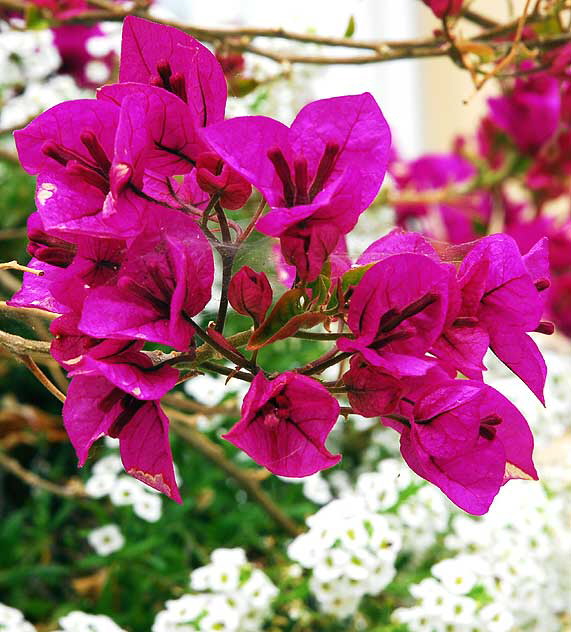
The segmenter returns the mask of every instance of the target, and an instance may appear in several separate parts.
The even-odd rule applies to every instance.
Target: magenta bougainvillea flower
[[[520,150],[527,153],[534,153],[549,139],[553,136],[558,127],[561,113],[561,99],[559,81],[546,73],[536,73],[524,78],[518,78],[512,91],[504,96],[489,99],[490,117],[494,124],[506,133]],[[530,67],[524,64],[522,69],[526,70]]]
[[[479,241],[470,251],[460,266],[459,275],[462,292],[463,305],[458,317],[476,319],[471,322],[460,320],[460,325],[469,329],[481,328],[489,338],[489,346],[500,359],[527,384],[534,394],[543,402],[543,390],[546,374],[545,362],[535,343],[527,333],[538,330],[545,307],[547,296],[543,291],[549,287],[549,267],[546,241],[541,241],[523,259],[514,240],[506,235],[493,235]]]
[[[357,357],[352,357],[350,369],[343,376],[343,382],[347,388],[347,396],[354,411],[365,417],[376,417],[387,414],[395,410],[404,391],[402,382],[389,373],[368,364]]]
[[[512,478],[538,479],[532,459],[533,438],[527,423],[519,411],[504,397],[492,388],[481,383],[467,380],[453,380],[430,386],[418,395],[415,405],[411,408],[409,420],[401,422],[385,418],[384,423],[393,427],[401,433],[401,452],[408,465],[419,475],[438,486],[454,503],[467,512],[479,515],[485,513],[502,485]]]
[[[481,191],[474,191],[461,195],[457,195],[454,201],[439,204],[399,203],[395,205],[398,225],[410,230],[421,230],[424,234],[437,239],[454,243],[462,243],[476,238],[481,235],[490,218],[492,207],[492,201],[489,193]],[[476,170],[470,162],[458,154],[428,154],[408,163],[400,162],[394,163],[391,172],[399,189],[419,192],[442,189],[455,184],[467,183],[476,176]]]
[[[118,276],[116,285],[96,288],[86,298],[79,327],[85,333],[96,338],[139,339],[166,344],[180,350],[188,350],[195,330],[187,319],[202,310],[210,298],[214,272],[212,252],[208,242],[194,221],[181,213],[167,213],[132,242]]]
[[[461,12],[463,0],[422,0],[426,5],[431,8],[434,13],[437,17],[442,18],[448,15],[456,15]]]
[[[61,19],[68,19],[84,13],[88,8],[88,0],[26,0],[26,3],[43,9],[47,9],[53,13],[54,17]]]
[[[102,78],[107,80],[118,61],[114,50],[101,57],[94,57],[89,51],[88,43],[90,39],[103,36],[104,32],[99,24],[90,25],[80,24],[64,24],[51,30],[54,36],[54,44],[57,48],[61,58],[62,62],[58,73],[72,76],[80,87],[95,88],[103,83],[102,79],[96,82],[90,75],[89,64],[94,61],[107,69],[107,77]]]
[[[238,313],[250,316],[257,325],[263,320],[273,300],[273,294],[271,286],[265,273],[257,273],[248,266],[243,266],[232,278],[229,287],[228,295],[230,304]]]
[[[161,396],[173,387],[173,373],[179,373],[170,367],[163,367],[153,373],[153,377],[147,376],[149,383],[154,383],[152,400],[134,396],[118,388],[104,376],[76,376],[71,382],[63,409],[64,425],[77,454],[80,467],[85,463],[90,448],[94,441],[104,435],[119,438],[121,458],[127,473],[180,503],[180,494],[176,483],[171,452],[168,437],[168,420],[157,400]]]
[[[326,258],[334,249],[341,236],[353,228],[360,214],[371,202],[381,186],[387,166],[390,144],[390,131],[378,106],[370,94],[340,97],[313,102],[301,110],[290,128],[272,119],[257,116],[232,119],[205,129],[203,135],[217,153],[247,180],[261,191],[272,209],[256,226],[262,233],[280,238],[286,261],[295,266],[300,277],[310,281],[317,277]]]
[[[28,173],[38,175],[36,198],[38,210],[44,226],[47,231],[80,232],[86,234],[113,234],[113,230],[105,223],[102,212],[110,194],[110,170],[114,152],[115,135],[119,118],[119,109],[114,104],[92,100],[78,100],[60,104],[43,113],[22,130],[14,134],[21,164]]]
[[[447,264],[438,263],[426,255],[406,253],[389,256],[381,260],[367,271],[352,293],[347,322],[355,338],[341,338],[337,343],[339,348],[344,351],[359,352],[367,362],[396,376],[424,374],[435,362],[425,355],[442,330],[448,310],[449,287],[454,270]]]
[[[132,16],[128,16],[124,21],[119,78],[121,83],[132,82],[154,85],[173,93],[188,105],[194,124],[201,128],[223,120],[227,95],[226,81],[220,65],[213,54],[195,39],[177,29]]]
[[[258,373],[244,399],[240,420],[223,437],[244,451],[255,461],[277,475],[293,477],[304,477],[337,464],[342,456],[332,454],[325,448],[325,441],[339,415],[339,404],[326,388],[311,378],[291,371],[283,373],[273,380],[268,380],[262,373]]]

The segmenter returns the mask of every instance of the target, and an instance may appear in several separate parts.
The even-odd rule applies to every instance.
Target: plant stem
[[[82,486],[79,482],[74,482],[63,485],[59,485],[44,479],[26,469],[17,461],[0,450],[0,465],[5,469],[13,474],[32,487],[44,490],[55,495],[68,498],[73,497],[78,498],[82,498],[86,496]]]
[[[238,371],[211,362],[203,362],[200,368],[224,375],[234,377],[241,380],[249,382],[253,381],[254,377],[251,373],[247,373],[242,371]]]
[[[312,332],[300,330],[294,333],[292,337],[303,339],[325,341],[333,341],[337,340],[342,337],[353,338],[354,336],[350,334],[338,333],[328,333]]]
[[[226,317],[228,308],[228,291],[232,273],[232,269],[236,250],[232,243],[230,231],[224,211],[218,202],[215,207],[221,230],[222,242],[217,248],[222,260],[222,284],[219,308],[215,328],[219,333],[223,332]]]
[[[299,370],[300,373],[307,375],[311,375],[316,373],[320,373],[327,368],[336,364],[350,357],[353,352],[343,352],[330,357],[331,351],[321,358],[314,362],[307,365]],[[324,357],[330,355],[329,359]],[[337,350],[331,350],[334,352]]]
[[[248,238],[255,228],[257,221],[263,212],[266,205],[266,200],[263,198],[251,219],[248,225],[242,234],[237,240],[237,245],[239,245],[245,241]]]
[[[216,351],[223,357],[229,360],[238,366],[246,368],[254,373],[257,371],[257,367],[244,357],[236,354],[230,350],[226,349],[210,336],[207,331],[198,325],[192,318],[188,318],[189,321],[193,326],[202,340]],[[198,359],[196,357],[192,365],[199,366],[204,362],[202,358]]]
[[[252,500],[259,504],[264,511],[290,535],[295,537],[301,533],[302,529],[274,503],[270,496],[261,488],[258,480],[236,465],[225,456],[222,448],[214,443],[188,423],[188,417],[178,411],[167,409],[167,413],[172,421],[171,427],[177,434],[236,481],[248,494]]]
[[[66,397],[49,379],[41,370],[35,362],[30,356],[21,356],[20,358],[25,365],[44,387],[63,403],[66,401]]]

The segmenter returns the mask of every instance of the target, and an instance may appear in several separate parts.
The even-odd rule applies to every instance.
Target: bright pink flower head
[[[462,8],[463,0],[422,0],[433,12],[438,18],[442,18],[448,15],[455,15],[459,14]]]
[[[369,365],[354,355],[351,361],[351,367],[343,376],[343,383],[347,386],[349,403],[356,412],[365,417],[377,417],[390,413],[395,409],[404,390],[400,381],[390,374],[376,367]]]
[[[243,266],[232,278],[229,287],[228,295],[230,304],[238,313],[250,316],[257,325],[264,319],[265,315],[273,300],[273,292],[270,284],[264,272],[258,273],[247,266]]]
[[[477,238],[476,227],[481,227],[482,232],[487,224],[491,211],[491,199],[488,193],[475,191],[458,197],[454,201],[440,204],[396,204],[397,224],[407,229],[420,231],[437,239],[454,243],[461,243]],[[424,191],[443,189],[454,184],[465,183],[476,176],[476,169],[468,160],[457,154],[428,154],[408,163],[397,163],[393,168],[393,176],[399,188],[403,190]]]
[[[350,300],[347,322],[355,338],[340,338],[337,344],[342,351],[360,352],[369,364],[383,369],[396,376],[407,375],[423,375],[434,363],[433,359],[423,357],[441,332],[447,315],[450,285],[453,273],[451,266],[438,262],[426,255],[407,253],[387,256],[368,270],[353,291]]]
[[[507,133],[516,146],[523,152],[534,153],[548,140],[552,137],[558,126],[561,113],[561,100],[559,82],[547,73],[531,75],[528,79],[518,78],[512,92],[504,96],[489,99],[490,117],[497,126]]]
[[[510,369],[524,381],[543,403],[543,390],[546,374],[545,362],[535,343],[527,333],[541,329],[540,325],[547,298],[545,291],[550,285],[547,243],[545,239],[538,242],[526,256],[522,257],[514,240],[506,235],[498,234],[480,240],[470,251],[461,264],[458,274],[463,298],[463,304],[458,317],[471,317],[477,319],[467,327],[481,327],[489,337],[490,348]]]
[[[180,350],[188,350],[195,330],[187,319],[202,310],[210,298],[214,272],[212,251],[208,242],[195,222],[189,217],[181,213],[170,213],[157,220],[157,224],[137,237],[130,246],[126,259],[120,271],[116,285],[96,288],[86,298],[79,327],[85,333],[96,338],[137,339],[152,341],[168,345]]]
[[[99,24],[90,25],[78,24],[65,24],[52,29],[54,36],[54,44],[57,48],[63,63],[59,69],[59,73],[72,75],[80,87],[95,88],[111,75],[112,70],[117,61],[116,53],[111,52],[101,58],[92,56],[88,49],[88,41],[92,38],[103,36],[104,32]],[[89,77],[89,63],[95,60],[106,67],[108,74],[104,80],[94,81]]]
[[[237,118],[206,128],[203,133],[204,138],[224,160],[247,180],[261,191],[271,207],[271,211],[257,223],[257,228],[265,234],[281,238],[283,251],[287,262],[296,266],[299,275],[308,281],[317,277],[325,260],[338,243],[340,235],[345,234],[353,228],[361,212],[367,208],[380,188],[386,170],[390,144],[390,131],[378,106],[370,94],[339,97],[313,102],[301,110],[290,128],[272,119],[258,116]]]
[[[321,384],[306,376],[293,372],[287,372],[270,381],[261,373],[257,374],[243,403],[241,418],[223,437],[244,451],[255,461],[277,475],[292,477],[304,477],[335,465],[340,461],[341,455],[333,455],[325,448],[325,441],[339,415],[339,403]]]
[[[144,399],[144,394],[137,396],[124,392],[103,376],[75,377],[71,382],[63,409],[64,425],[77,454],[80,467],[85,463],[90,448],[94,441],[105,435],[119,439],[121,457],[127,473],[178,502],[181,500],[174,474],[173,463],[168,437],[168,419],[160,407],[158,399],[172,388],[178,371],[166,366],[146,377],[153,386],[151,390],[154,399]]]
[[[177,29],[128,15],[123,24],[123,31],[119,79],[121,83],[128,82],[145,83],[160,87],[178,96],[189,108],[194,124],[200,128],[223,120],[227,94],[226,80],[220,65],[213,54],[205,47],[192,37]]]
[[[493,499],[503,484],[513,478],[538,479],[532,459],[533,437],[526,421],[519,411],[504,397],[492,388],[479,382],[456,380],[432,386],[419,394],[410,415],[410,421],[406,423],[385,419],[384,423],[393,427],[401,433],[401,452],[407,463],[417,474],[436,485],[456,504],[467,512],[479,515],[487,512]]]

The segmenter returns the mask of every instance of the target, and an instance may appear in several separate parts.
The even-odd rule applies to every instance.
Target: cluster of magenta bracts
[[[517,68],[523,75],[505,85],[505,94],[489,99],[489,112],[480,124],[475,144],[460,138],[451,154],[429,154],[410,162],[404,162],[395,157],[389,166],[397,186],[401,191],[423,193],[443,192],[443,202],[406,202],[396,204],[397,224],[408,230],[417,230],[431,238],[456,243],[471,241],[490,232],[501,230],[514,238],[522,254],[526,254],[541,236],[549,237],[549,254],[552,285],[548,293],[546,313],[561,333],[571,337],[571,218],[568,209],[564,214],[553,212],[553,203],[569,208],[571,184],[571,76],[569,69],[571,45],[546,53],[536,62],[525,62]],[[514,182],[521,190],[530,191],[529,199],[514,201],[510,195]],[[529,28],[529,37],[536,37]]]
[[[513,477],[537,478],[532,459],[533,438],[524,418],[504,397],[482,382],[483,358],[489,347],[542,399],[546,364],[528,332],[551,333],[552,325],[541,320],[550,281],[545,239],[539,242],[522,258],[514,240],[501,234],[458,246],[447,246],[398,231],[374,242],[352,266],[344,249],[344,238],[376,196],[386,171],[391,132],[370,94],[322,100],[306,105],[290,127],[263,116],[224,120],[226,85],[222,68],[208,50],[184,33],[130,17],[124,23],[120,83],[102,88],[95,99],[64,103],[44,113],[15,136],[21,161],[27,171],[37,175],[37,212],[29,220],[31,267],[43,271],[41,277],[28,273],[10,304],[43,309],[61,315],[52,322],[52,354],[72,378],[63,412],[65,426],[82,465],[94,441],[103,435],[118,437],[125,471],[178,501],[166,418],[159,401],[181,379],[175,364],[194,359],[195,333],[229,358],[251,383],[239,421],[224,437],[278,476],[306,476],[336,464],[342,458],[329,452],[324,444],[341,411],[334,393],[345,393],[354,412],[381,419],[400,433],[403,457],[418,474],[439,486],[456,504],[473,513],[484,513],[502,484]],[[280,254],[292,271],[292,286],[275,302],[267,276],[243,266],[228,283],[228,300],[235,310],[252,318],[254,329],[247,348],[252,351],[319,324],[338,329],[333,350],[305,367],[278,375],[263,370],[223,338],[223,317],[204,331],[194,319],[209,302],[214,276],[213,248],[223,255],[241,244],[241,229],[225,213],[245,206],[254,185],[271,209],[256,222],[256,230],[279,239]],[[349,357],[349,367],[336,383],[323,383],[313,376]],[[165,356],[145,351],[146,342],[163,344],[178,352]]]

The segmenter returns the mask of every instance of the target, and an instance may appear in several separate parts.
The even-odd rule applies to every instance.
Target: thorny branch
[[[16,460],[0,450],[0,466],[19,478],[27,484],[35,488],[41,489],[55,495],[68,498],[84,498],[86,495],[80,483],[72,480],[64,485],[59,485],[45,479],[26,469]]]
[[[158,23],[175,27],[223,51],[232,52],[247,52],[270,59],[287,67],[293,64],[329,65],[336,64],[369,64],[408,58],[448,57],[465,68],[463,60],[458,54],[458,43],[452,42],[439,32],[432,37],[403,40],[363,40],[347,37],[335,37],[295,32],[280,28],[238,27],[207,27],[151,16],[146,8],[140,6],[129,11],[101,0],[96,1],[97,8],[64,20],[56,20],[46,11],[45,16],[56,24],[67,23],[91,23],[103,21],[123,21],[129,14],[148,18]],[[543,16],[535,10],[505,24],[499,24],[493,20],[470,9],[466,9],[456,22],[467,21],[479,26],[482,30],[474,36],[461,42],[466,51],[484,45],[498,56],[497,62],[508,55],[513,44],[509,41],[497,41],[497,38],[512,35],[517,43],[523,21],[528,25],[542,26],[550,21],[550,16]],[[259,44],[258,40],[278,40],[296,42],[303,48],[308,45],[325,49],[345,49],[345,54],[313,53],[286,51]],[[546,35],[525,42],[528,49],[548,49],[571,40],[571,33],[565,32],[554,35]],[[24,10],[27,4],[21,0],[0,0],[0,8],[15,10]]]

